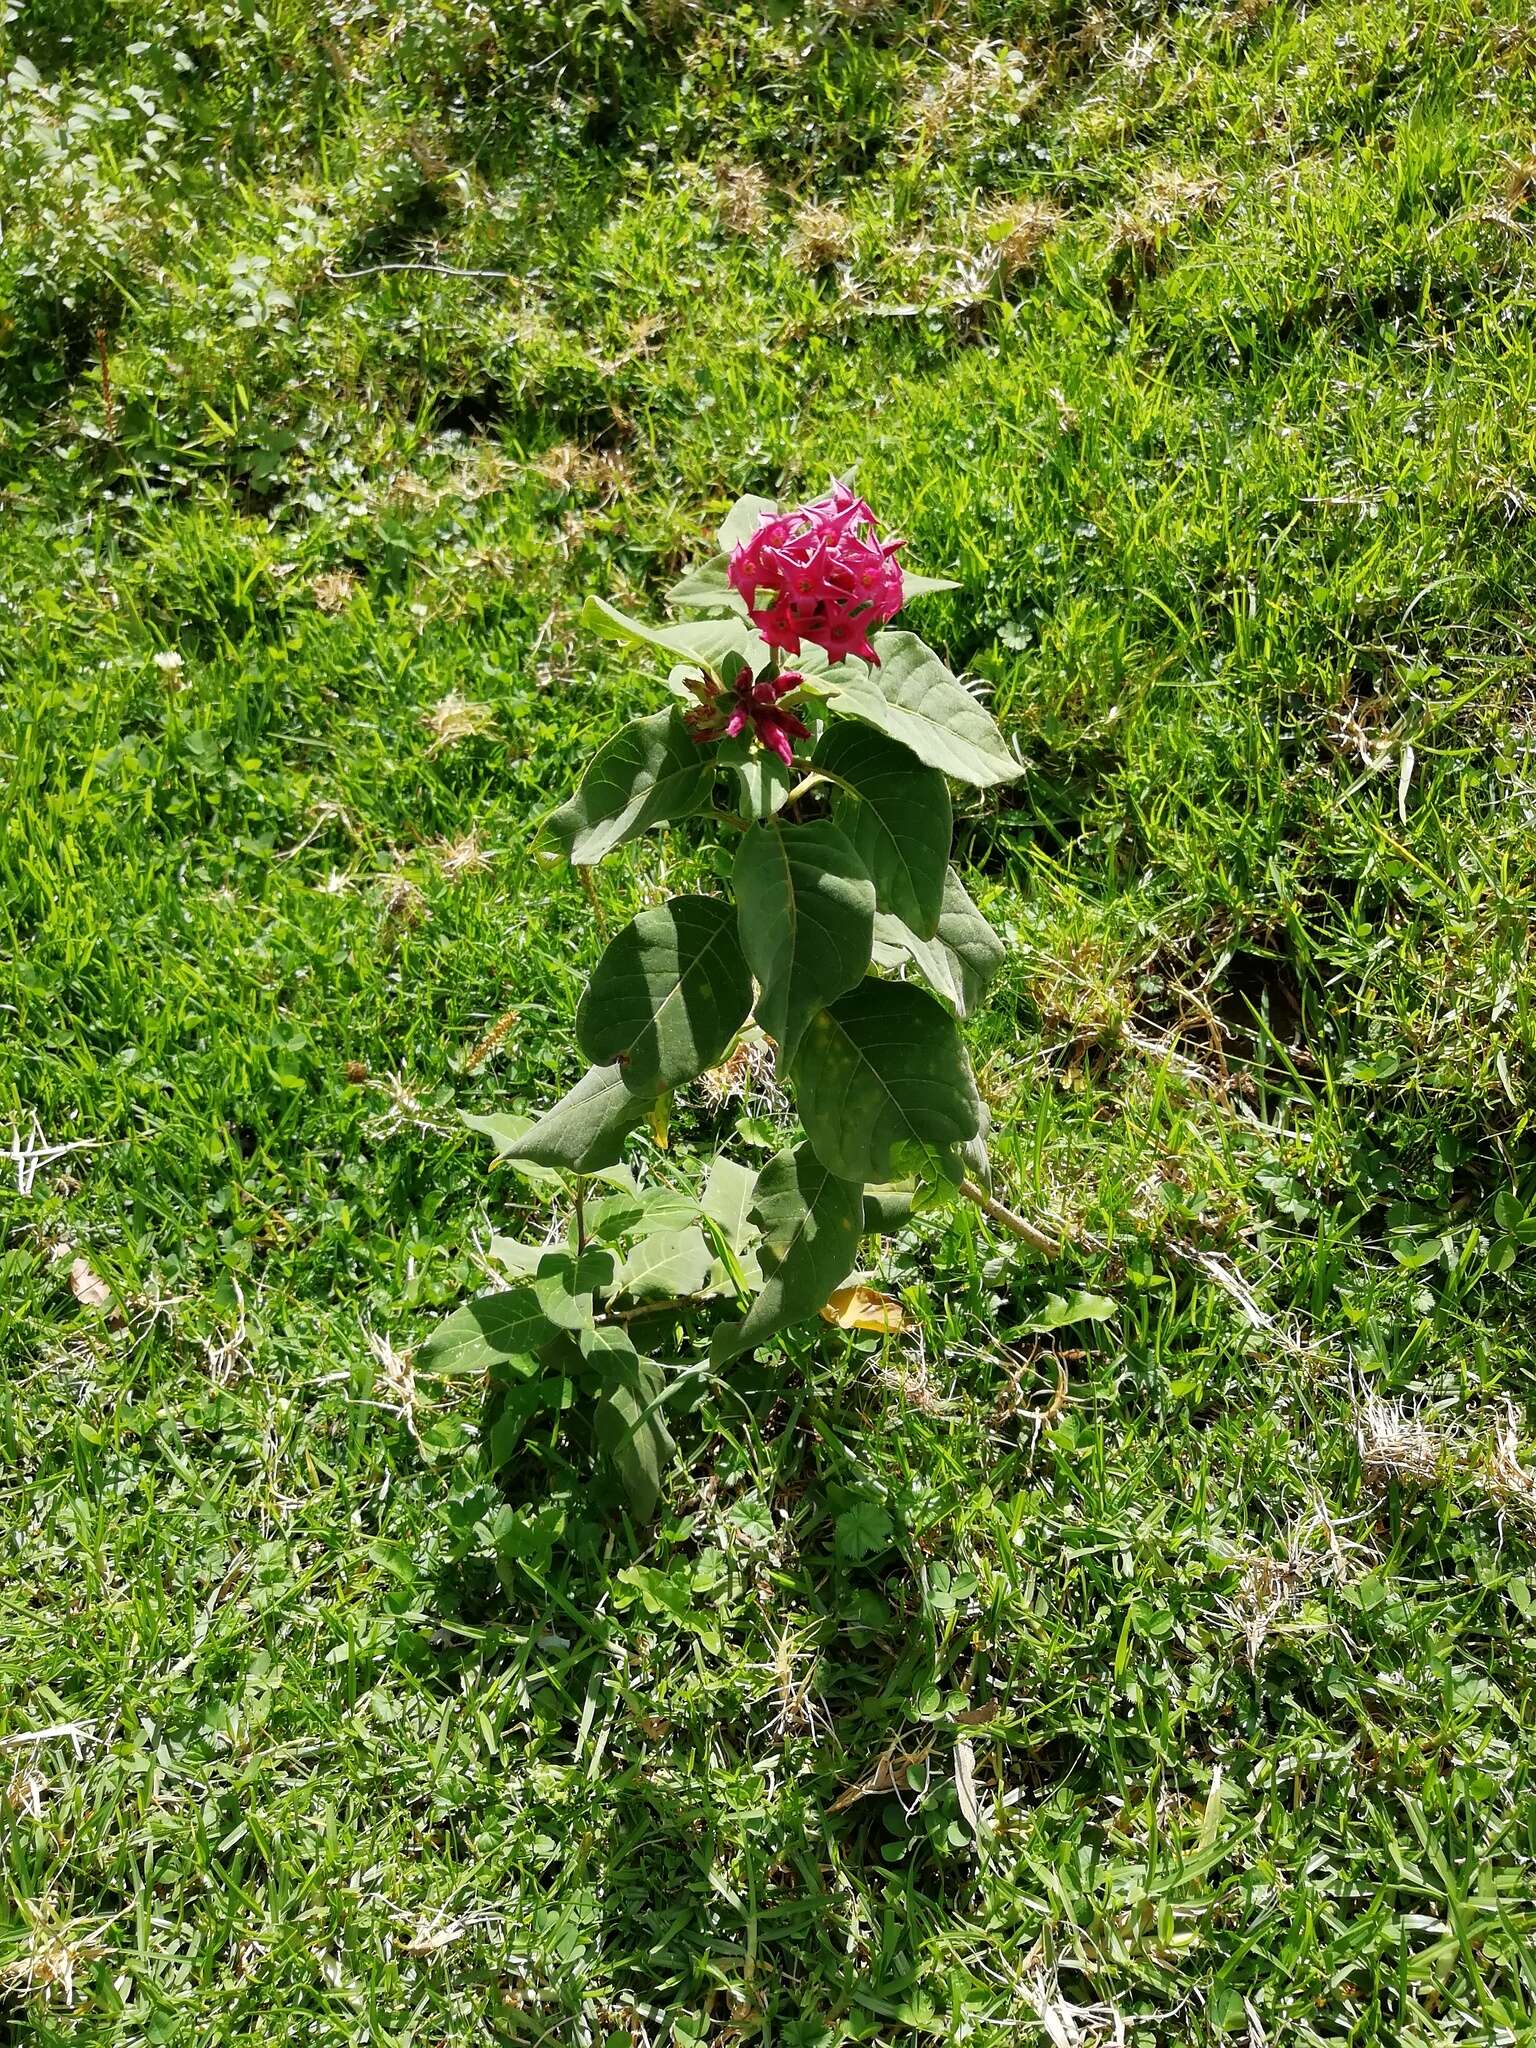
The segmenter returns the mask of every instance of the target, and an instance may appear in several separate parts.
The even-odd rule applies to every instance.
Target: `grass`
[[[18,2043],[559,2042],[1522,2043],[1536,2038],[1533,1758],[1536,774],[1531,666],[1536,444],[1536,42],[1516,0],[1146,6],[466,7],[165,9],[54,0],[0,29],[6,232],[0,255],[1,1128],[12,1129],[0,1302],[0,2023]],[[574,626],[586,590],[647,606],[739,490],[809,490],[852,462],[923,568],[962,579],[921,625],[979,679],[1029,767],[1016,791],[960,810],[967,880],[1013,946],[974,1041],[1008,1200],[1067,1217],[1074,1244],[1049,1268],[970,1215],[926,1219],[877,1269],[910,1318],[900,1339],[807,1333],[699,1388],[657,1526],[635,1530],[591,1479],[578,1424],[482,1477],[478,1389],[413,1373],[412,1348],[483,1275],[485,1234],[552,1227],[456,1113],[540,1106],[575,1074],[570,1018],[600,943],[580,889],[528,857],[534,822],[659,679]],[[690,1182],[713,1144],[759,1159],[774,1106],[691,1094],[645,1171]],[[709,870],[687,834],[630,847],[597,877],[611,919]]]

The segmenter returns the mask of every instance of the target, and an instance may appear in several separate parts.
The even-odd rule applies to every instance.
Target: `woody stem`
[[[1061,1243],[1024,1217],[993,1198],[974,1180],[967,1178],[959,1182],[959,1191],[993,1221],[999,1224],[1015,1236],[1046,1256],[1057,1257],[1063,1248]]]

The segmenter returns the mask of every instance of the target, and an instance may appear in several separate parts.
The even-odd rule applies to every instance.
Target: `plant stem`
[[[583,1176],[576,1176],[574,1183],[574,1203],[577,1232],[577,1253],[578,1259],[584,1253],[587,1243],[585,1212],[585,1184]]]
[[[585,864],[577,864],[575,870],[592,909],[600,936],[606,939],[608,932],[607,921],[595,885],[590,866]]]
[[[1061,1242],[992,1197],[975,1181],[968,1178],[960,1182],[959,1191],[986,1215],[1022,1241],[1047,1256],[1057,1257],[1063,1248]]]
[[[606,1311],[597,1318],[601,1324],[622,1324],[654,1315],[672,1313],[694,1307],[710,1298],[702,1294],[678,1296],[646,1302],[626,1308]]]

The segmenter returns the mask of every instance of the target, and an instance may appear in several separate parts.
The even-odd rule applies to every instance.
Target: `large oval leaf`
[[[638,1355],[630,1339],[619,1329],[612,1327],[582,1333],[578,1340],[586,1366],[597,1375],[600,1390],[593,1411],[595,1432],[602,1448],[613,1461],[632,1514],[640,1521],[650,1520],[659,1499],[664,1472],[676,1450],[662,1412],[667,1391],[665,1375],[655,1363]]]
[[[733,874],[743,952],[761,987],[756,1019],[788,1062],[811,1015],[857,984],[868,970],[877,896],[865,867],[842,831],[828,821],[786,826],[775,819],[753,827],[743,836]]]
[[[762,1232],[758,1253],[766,1284],[742,1321],[717,1329],[711,1347],[711,1361],[718,1367],[796,1322],[815,1315],[856,1261],[863,1217],[862,1188],[830,1172],[807,1143],[775,1155],[759,1173],[752,1206],[753,1218]]]
[[[628,1089],[650,1098],[698,1075],[718,1061],[751,1010],[752,986],[730,905],[715,898],[681,897],[632,921],[609,945],[577,1009],[577,1041],[590,1060],[618,1065]]]
[[[980,1130],[982,1110],[953,1015],[929,994],[913,984],[871,978],[812,1019],[802,1038],[793,1074],[800,1117],[819,1158],[832,1172],[852,1182],[884,1182],[926,1163],[956,1179],[961,1171],[957,1149]]]
[[[832,709],[871,725],[907,746],[921,761],[961,781],[984,789],[1016,778],[1022,771],[987,710],[959,683],[941,660],[916,636],[900,631],[879,633],[873,642],[882,663],[877,672],[858,662],[846,661],[829,670],[821,686]]]
[[[933,937],[922,937],[896,916],[878,915],[875,924],[875,958],[880,965],[893,965],[909,960],[918,967],[931,987],[965,1017],[976,1007],[1005,959],[1003,944],[969,895],[955,870],[946,870],[939,920]]]
[[[479,1374],[512,1357],[531,1361],[540,1348],[562,1333],[580,1331],[593,1325],[593,1290],[612,1283],[614,1263],[611,1253],[598,1249],[576,1259],[562,1253],[545,1253],[535,1277],[469,1302],[435,1328],[421,1352],[421,1363],[435,1372],[447,1374]]]
[[[591,761],[575,794],[548,818],[545,829],[575,865],[594,865],[612,850],[660,822],[690,815],[704,807],[713,788],[714,763],[695,741],[678,709],[669,709],[635,721],[607,742]]]
[[[514,1164],[528,1162],[570,1173],[593,1174],[614,1166],[620,1157],[624,1138],[644,1119],[651,1102],[628,1087],[618,1065],[609,1064],[593,1069],[527,1130],[501,1147],[501,1157]]]
[[[937,769],[925,765],[904,745],[870,726],[835,722],[822,737],[812,764],[850,789],[852,796],[839,789],[833,805],[833,821],[842,828],[873,881],[878,906],[923,937],[931,937],[938,926],[952,834],[952,808],[945,779]]]

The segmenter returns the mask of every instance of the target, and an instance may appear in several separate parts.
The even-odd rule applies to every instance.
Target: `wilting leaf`
[[[94,1271],[84,1257],[75,1257],[68,1268],[68,1283],[75,1300],[83,1306],[97,1309],[110,1307],[113,1298],[111,1290]]]

